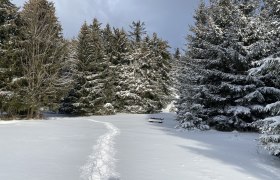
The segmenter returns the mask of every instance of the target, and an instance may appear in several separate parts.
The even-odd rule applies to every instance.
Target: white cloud
[[[157,33],[165,39],[166,39],[175,47],[182,47],[185,42],[184,36],[186,36],[188,25],[193,22],[192,15],[196,6],[198,5],[199,1],[197,0],[190,0],[186,1],[182,0],[52,0],[55,4],[57,10],[57,14],[63,26],[65,36],[70,38],[77,35],[82,24],[85,20],[90,23],[95,16],[101,22],[105,24],[109,23],[113,26],[128,28],[130,23],[134,20],[141,20],[146,22],[147,30],[159,32]],[[12,0],[12,2],[20,6],[22,6],[25,0]]]

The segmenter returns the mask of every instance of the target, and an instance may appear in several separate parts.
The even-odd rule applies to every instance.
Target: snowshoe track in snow
[[[81,178],[85,180],[120,180],[119,175],[115,170],[115,164],[116,160],[114,157],[116,153],[115,149],[114,148],[114,138],[120,134],[120,130],[111,123],[107,122],[102,122],[93,120],[89,120],[92,122],[104,124],[108,130],[108,132],[104,135],[99,138],[96,145],[93,147],[93,151],[91,155],[89,157],[87,162],[81,169]]]

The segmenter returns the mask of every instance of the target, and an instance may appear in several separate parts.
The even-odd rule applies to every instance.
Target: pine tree
[[[45,107],[56,107],[64,93],[67,88],[69,81],[68,77],[65,77],[62,71],[66,65],[65,61],[67,49],[66,48],[66,43],[62,36],[62,28],[55,14],[55,8],[53,3],[46,0],[30,0],[24,4],[21,14],[23,21],[23,26],[22,30],[24,35],[24,40],[21,46],[22,51],[21,58],[23,70],[23,76],[21,80],[17,82],[22,85],[17,89],[17,93],[21,96],[21,99],[25,106],[28,118],[38,118],[40,115],[40,108]]]

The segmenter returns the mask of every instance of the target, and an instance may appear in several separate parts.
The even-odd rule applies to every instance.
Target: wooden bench
[[[153,118],[149,118],[148,121],[151,123],[163,123],[164,118],[159,118],[151,117]]]

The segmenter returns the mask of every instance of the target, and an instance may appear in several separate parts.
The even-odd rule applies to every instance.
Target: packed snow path
[[[81,177],[85,180],[98,180],[119,179],[118,175],[119,174],[115,172],[115,164],[116,160],[115,160],[114,156],[116,152],[114,148],[114,139],[119,133],[119,129],[115,127],[112,123],[107,122],[103,122],[92,120],[89,121],[96,123],[100,123],[106,126],[109,132],[102,136],[98,139],[97,145],[94,146],[92,155],[90,155],[87,164],[83,167],[82,168],[82,175]]]
[[[7,123],[0,122],[0,180],[77,180],[82,179],[93,180],[106,179],[113,180],[117,179],[122,180],[221,180],[280,180],[280,159],[271,156],[259,146],[257,139],[259,134],[234,132],[226,133],[213,131],[199,132],[195,131],[191,132],[175,129],[174,114],[165,113],[152,116],[165,117],[164,124],[154,124],[146,122],[150,115],[130,115],[122,114],[113,116],[97,117],[84,118],[53,118],[41,121],[15,121]]]

